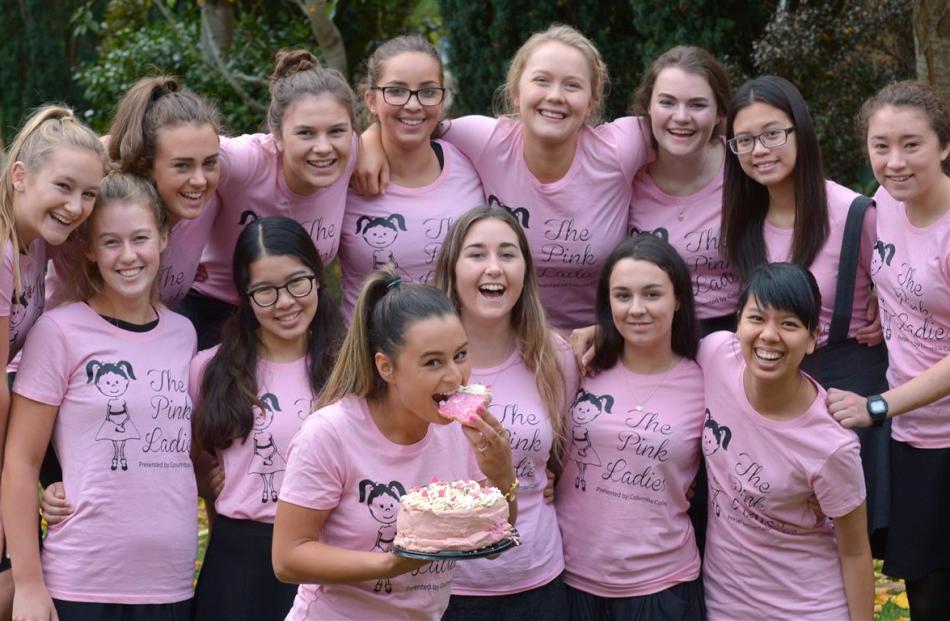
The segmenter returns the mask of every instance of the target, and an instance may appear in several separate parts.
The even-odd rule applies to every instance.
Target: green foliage
[[[776,14],[755,46],[755,64],[758,72],[780,75],[791,81],[801,90],[816,124],[827,174],[835,180],[865,192],[873,191],[874,183],[866,165],[864,141],[856,135],[855,116],[864,100],[890,81],[914,77],[914,44],[911,26],[911,4],[903,0],[839,0],[832,2],[810,2],[802,0],[781,14]]]

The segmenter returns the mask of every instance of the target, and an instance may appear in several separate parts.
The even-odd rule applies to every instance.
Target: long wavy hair
[[[201,399],[195,415],[196,436],[205,449],[223,449],[236,439],[246,439],[253,426],[253,408],[266,409],[258,395],[257,371],[261,342],[257,332],[260,325],[253,311],[247,289],[250,282],[250,266],[264,256],[293,256],[314,273],[318,289],[316,313],[309,326],[307,336],[307,372],[311,394],[315,397],[322,389],[338,352],[342,334],[342,318],[325,285],[323,265],[311,238],[299,223],[289,218],[274,216],[256,219],[244,228],[236,243],[233,261],[234,284],[241,297],[239,309],[222,327],[221,345],[206,367],[201,384]]]
[[[524,363],[535,375],[536,388],[544,403],[554,432],[554,453],[558,455],[563,444],[564,418],[569,396],[565,393],[566,377],[555,348],[554,335],[548,326],[540,299],[538,280],[526,235],[515,216],[506,209],[483,206],[471,209],[456,220],[445,239],[439,253],[434,279],[434,285],[448,295],[457,309],[461,310],[461,303],[456,288],[455,267],[461,255],[465,238],[472,226],[480,221],[495,219],[508,225],[516,235],[521,253],[525,262],[525,272],[522,293],[511,312],[511,323],[517,335],[518,343]]]

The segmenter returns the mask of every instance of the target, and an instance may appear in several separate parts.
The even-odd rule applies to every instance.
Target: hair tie
[[[397,275],[392,277],[387,281],[386,286],[386,290],[389,291],[393,289],[401,284],[401,277]]]

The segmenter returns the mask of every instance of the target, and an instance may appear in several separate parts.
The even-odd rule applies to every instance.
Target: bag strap
[[[845,226],[839,260],[834,308],[829,333],[828,345],[844,342],[847,338],[853,307],[854,290],[864,218],[867,208],[875,203],[873,199],[860,195],[854,199],[849,208]]]

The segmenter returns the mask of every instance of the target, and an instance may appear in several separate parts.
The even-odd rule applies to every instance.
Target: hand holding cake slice
[[[480,406],[487,407],[491,402],[491,392],[488,386],[477,384],[472,384],[459,387],[457,391],[439,404],[439,412],[442,416],[456,420],[463,424],[469,423],[478,417],[477,411]]]
[[[508,521],[509,515],[508,503],[500,491],[493,487],[482,487],[476,480],[449,482],[438,481],[421,488],[414,488],[401,498],[401,509],[397,516],[397,532],[394,543],[399,548],[419,552],[470,551],[478,550],[512,537],[512,529]]]

